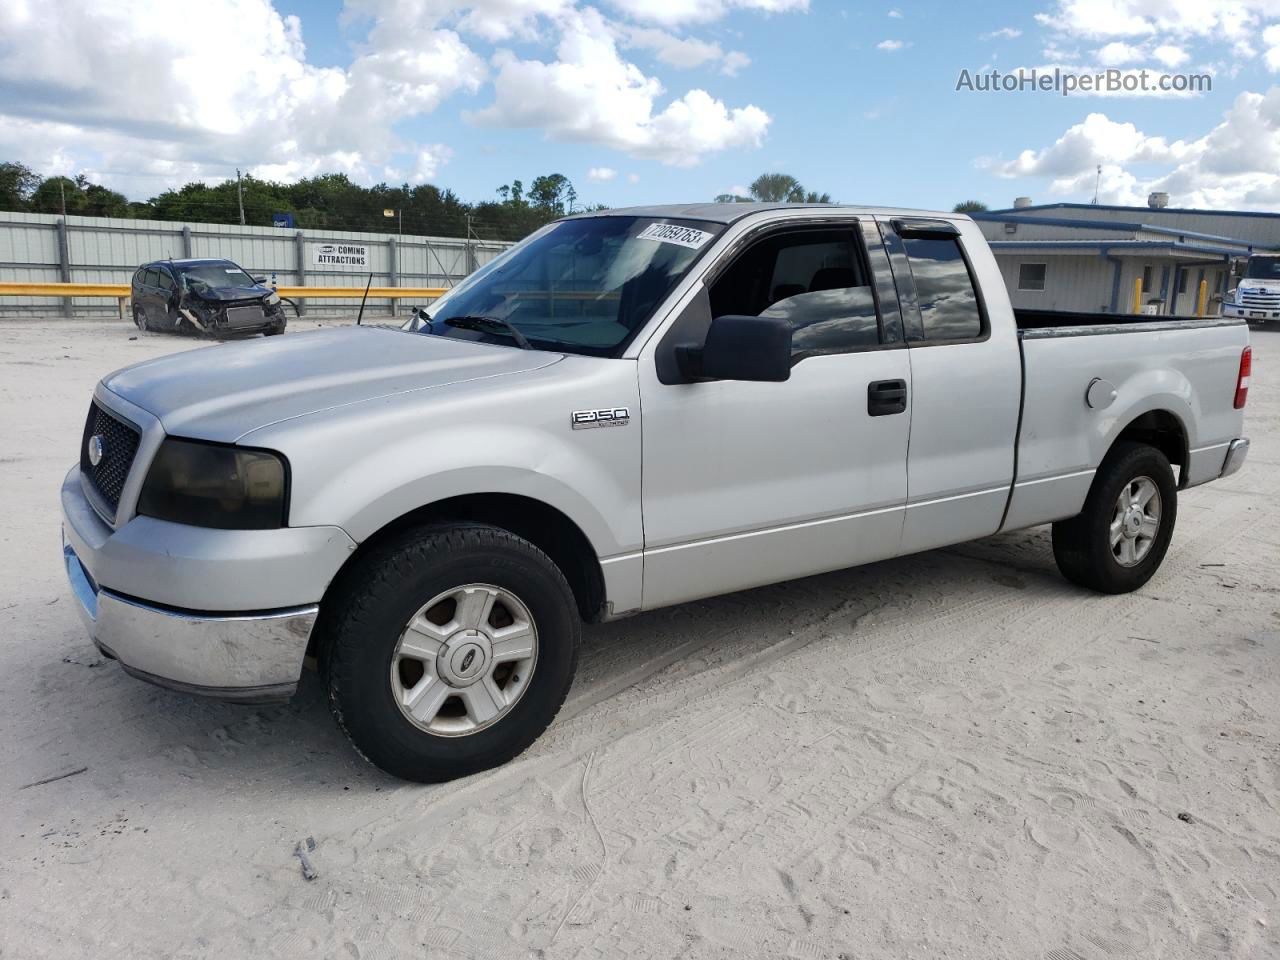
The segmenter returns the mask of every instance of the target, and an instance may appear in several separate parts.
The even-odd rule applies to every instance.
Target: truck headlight
[[[164,440],[148,472],[138,502],[137,513],[158,519],[196,526],[223,529],[275,529],[286,525],[288,465],[281,455],[267,451],[170,437]]]

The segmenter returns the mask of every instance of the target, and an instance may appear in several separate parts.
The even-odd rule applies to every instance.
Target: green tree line
[[[429,184],[359,186],[343,174],[325,174],[285,184],[249,176],[212,185],[194,181],[176,189],[168,189],[146,201],[130,201],[121,193],[89,181],[85,175],[44,177],[18,162],[0,163],[0,210],[171,221],[239,224],[242,197],[246,225],[271,226],[273,214],[291,214],[298,228],[372,232],[465,237],[504,240],[517,240],[553,219],[580,210],[575,189],[567,177],[556,173],[536,177],[527,185],[519,179],[497,188],[495,200],[473,203],[465,202],[452,191]]]

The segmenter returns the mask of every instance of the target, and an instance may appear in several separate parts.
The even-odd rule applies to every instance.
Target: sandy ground
[[[1243,473],[1181,497],[1178,532],[1162,572],[1139,594],[1105,599],[1073,588],[1056,576],[1045,528],[681,607],[589,630],[578,681],[560,718],[531,752],[505,768],[442,787],[407,786],[359,761],[332,724],[314,675],[289,706],[256,709],[195,700],[142,685],[96,655],[76,619],[59,560],[57,488],[76,450],[93,382],[114,367],[194,345],[109,323],[6,323],[0,336],[0,480],[5,495],[0,554],[0,957],[548,957],[1041,958],[1052,959],[1280,957],[1280,472],[1279,333],[1257,332],[1248,428],[1254,452]],[[293,849],[310,836],[318,879],[305,881]]]

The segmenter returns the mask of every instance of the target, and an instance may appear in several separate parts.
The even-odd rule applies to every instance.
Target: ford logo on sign
[[[92,435],[87,442],[87,453],[90,464],[96,467],[101,463],[104,455],[104,441],[102,435]]]

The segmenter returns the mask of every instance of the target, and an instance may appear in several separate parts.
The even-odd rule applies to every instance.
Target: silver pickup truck
[[[319,667],[336,719],[364,757],[397,776],[431,782],[473,773],[516,757],[553,721],[574,676],[582,624],[1051,522],[1055,560],[1068,580],[1104,593],[1136,590],[1158,570],[1173,535],[1179,491],[1239,470],[1249,447],[1241,432],[1251,356],[1243,321],[1014,312],[984,236],[965,216],[836,206],[728,204],[645,207],[569,217],[547,226],[478,271],[403,328],[350,327],[201,349],[139,364],[106,376],[94,392],[80,452],[61,489],[66,569],[94,642],[133,675],[176,689],[257,703],[291,696],[306,660]]]

